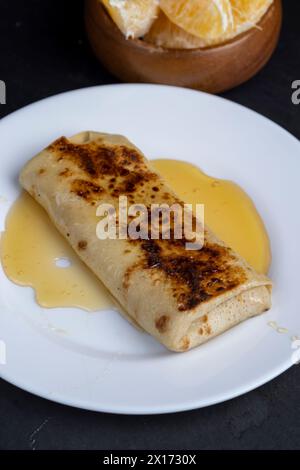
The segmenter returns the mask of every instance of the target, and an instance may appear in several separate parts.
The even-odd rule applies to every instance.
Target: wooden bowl
[[[85,9],[85,17],[87,33],[93,50],[98,58],[110,72],[125,82],[159,83],[187,87],[201,90],[212,93],[218,93],[234,87],[246,81],[256,74],[266,63],[271,56],[277,44],[281,27],[282,17],[282,9],[281,0],[275,0],[256,28],[251,29],[228,42],[215,47],[191,49],[168,49],[154,46],[139,39],[126,39],[112,20],[98,0],[86,0]]]

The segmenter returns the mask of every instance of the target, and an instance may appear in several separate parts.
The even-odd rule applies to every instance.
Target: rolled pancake
[[[97,206],[102,203],[112,204],[118,209],[119,195],[127,195],[130,204],[142,203],[149,207],[153,203],[183,203],[137,148],[123,136],[89,132],[83,132],[71,138],[61,137],[26,164],[20,175],[21,184],[44,208],[58,229],[68,241],[78,255],[103,283],[126,311],[133,323],[138,325],[172,351],[186,351],[203,343],[248,318],[260,314],[271,307],[271,281],[265,276],[257,273],[237,254],[216,237],[209,228],[205,228],[205,241],[202,250],[187,250],[184,242],[172,239],[166,240],[98,239],[96,229],[99,219],[96,215]]]

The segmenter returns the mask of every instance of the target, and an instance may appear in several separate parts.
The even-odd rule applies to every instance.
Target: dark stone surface
[[[120,416],[87,412],[59,405],[31,395],[0,380],[0,449],[179,449],[300,449],[300,371],[299,366],[291,369],[263,387],[234,400],[205,409],[165,416]],[[27,104],[51,95],[68,90],[116,81],[94,58],[87,43],[82,22],[82,1],[41,0],[7,1],[1,0],[0,7],[0,78],[7,83],[7,105],[0,105],[0,118]],[[284,1],[284,22],[280,45],[268,66],[251,81],[223,95],[227,98],[249,107],[270,118],[300,138],[300,107],[291,103],[291,82],[300,78],[300,1]]]

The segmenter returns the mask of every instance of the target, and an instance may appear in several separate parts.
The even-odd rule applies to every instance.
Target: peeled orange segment
[[[257,24],[273,2],[273,0],[230,0],[232,5],[233,19],[234,31],[238,34],[256,25]]]
[[[145,35],[144,40],[159,47],[167,48],[172,49],[192,49],[199,48],[207,46],[206,40],[192,35],[188,33],[178,26],[171,22],[165,14],[161,11],[158,17],[153,24],[149,32]]]
[[[112,19],[126,37],[127,38],[137,38],[142,36],[147,33],[158,14],[159,10],[159,0],[101,0],[103,4],[106,8]]]
[[[230,0],[232,8],[232,23],[230,28],[226,32],[215,38],[206,37],[202,38],[196,36],[188,32],[174,23],[161,11],[158,17],[154,22],[149,32],[144,38],[148,42],[160,47],[174,49],[191,49],[209,47],[221,44],[232,39],[242,33],[257,25],[272,4],[274,0]]]
[[[233,21],[232,10],[230,0],[160,0],[160,6],[163,11],[170,20],[172,22],[187,32],[197,37],[204,39],[216,39],[222,36],[232,29],[233,25]]]

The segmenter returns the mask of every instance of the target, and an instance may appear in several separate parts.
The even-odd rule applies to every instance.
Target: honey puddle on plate
[[[270,241],[263,222],[252,201],[242,188],[233,182],[208,176],[197,167],[189,163],[173,160],[162,159],[153,161],[155,167],[170,185],[184,201],[192,204],[203,203],[205,212],[205,223],[213,230],[216,235],[245,259],[260,273],[268,273],[271,261]]]
[[[80,260],[50,221],[46,213],[25,191],[14,204],[8,215],[6,222],[6,229],[1,238],[1,260],[6,275],[14,282],[23,286],[32,286],[35,290],[37,302],[44,307],[78,307],[89,311],[93,311],[116,307],[114,300],[106,289]],[[156,160],[151,162],[184,201],[192,204],[205,203],[205,221],[217,235],[244,257],[259,272],[267,272],[271,259],[269,239],[262,221],[251,200],[240,187],[233,183],[209,177],[196,167],[190,164],[173,160]]]
[[[6,274],[11,280],[20,285],[34,287],[37,301],[42,307],[77,307],[92,311],[108,308],[114,305],[109,293],[96,277],[82,262],[67,242],[54,226],[41,206],[27,193],[23,192],[14,204],[8,215],[6,222],[6,229],[1,238],[1,258],[3,267]]]

